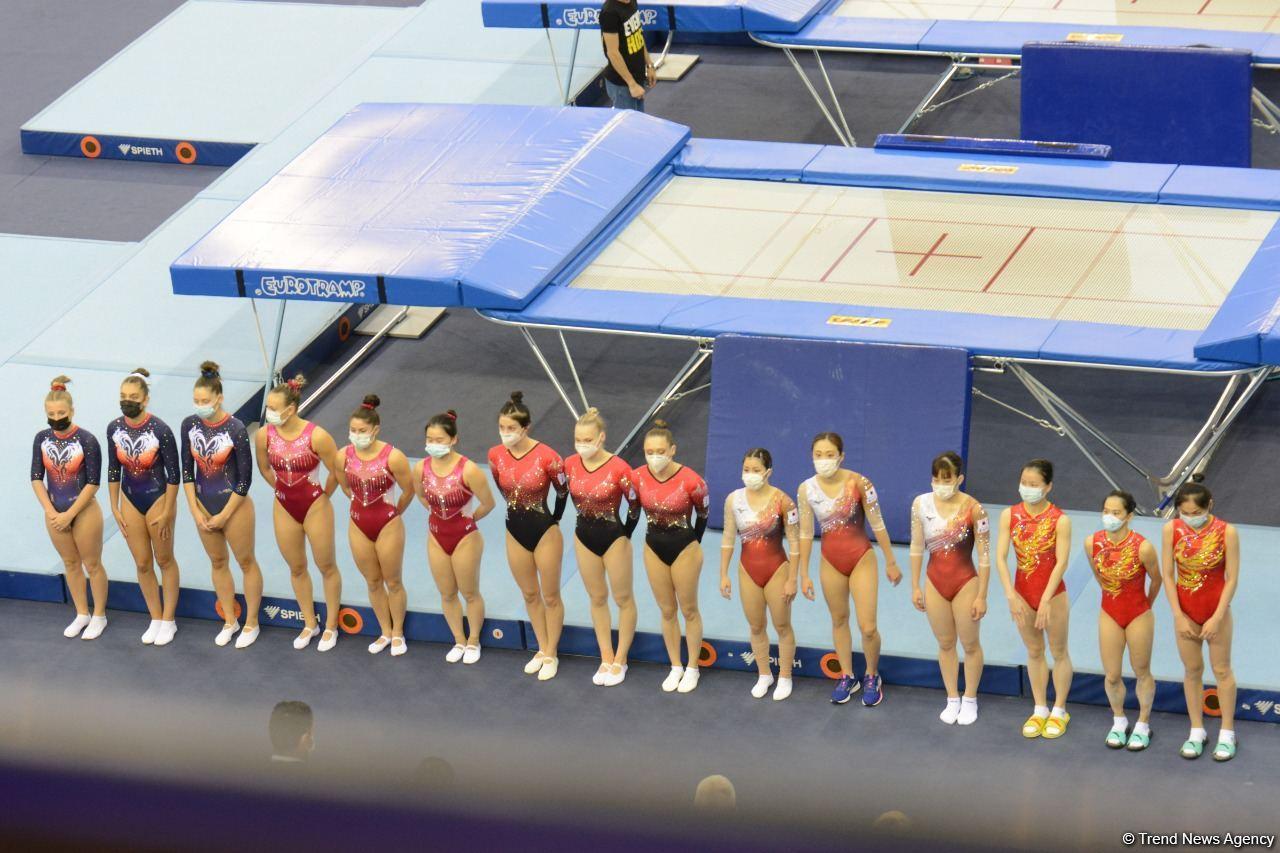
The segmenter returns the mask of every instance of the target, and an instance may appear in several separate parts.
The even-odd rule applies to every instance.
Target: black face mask
[[[68,416],[60,419],[48,419],[47,422],[51,429],[57,432],[64,432],[71,426],[71,420]]]
[[[120,403],[120,408],[125,417],[132,419],[137,419],[142,412],[142,404],[136,401],[122,400]]]

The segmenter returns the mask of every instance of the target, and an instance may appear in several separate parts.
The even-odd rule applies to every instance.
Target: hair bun
[[[380,406],[381,401],[378,395],[374,394],[369,394],[364,397],[361,406],[371,410],[375,410]]]
[[[658,418],[653,421],[653,427],[657,429],[670,429],[668,422],[660,418]]]
[[[220,378],[220,367],[215,361],[207,360],[201,363],[200,368],[201,376],[207,379],[216,379]]]
[[[67,375],[58,375],[51,381],[50,388],[51,391],[67,391],[66,386],[72,381]]]
[[[522,391],[517,390],[510,393],[510,401],[518,405],[522,404],[524,396]]]
[[[142,367],[137,367],[132,371],[132,375],[133,374],[141,376],[145,378],[149,378],[151,374],[146,368]]]
[[[447,417],[451,420],[456,422],[458,418],[458,415],[456,411],[452,409],[448,409],[445,413]]]

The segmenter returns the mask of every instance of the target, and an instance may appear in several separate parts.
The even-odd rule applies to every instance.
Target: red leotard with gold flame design
[[[1130,531],[1124,539],[1117,543],[1111,541],[1103,529],[1094,533],[1088,541],[1088,553],[1098,573],[1102,590],[1102,608],[1122,629],[1150,609],[1147,590],[1147,571],[1140,558],[1140,551],[1146,539],[1135,531]]]
[[[1038,609],[1056,563],[1057,533],[1057,524],[1063,513],[1056,505],[1051,504],[1038,515],[1030,515],[1022,502],[1011,507],[1010,528],[1010,537],[1016,559],[1015,589],[1032,609]],[[1061,580],[1053,595],[1066,591],[1065,582]]]
[[[1226,543],[1226,522],[1215,516],[1211,522],[1198,532],[1178,518],[1173,523],[1173,552],[1176,569],[1176,581],[1179,604],[1184,614],[1198,625],[1203,625],[1217,610],[1225,583]]]

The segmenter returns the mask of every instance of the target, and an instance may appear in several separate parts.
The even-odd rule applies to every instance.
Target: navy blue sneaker
[[[878,705],[883,700],[882,682],[880,676],[867,674],[865,675],[862,683],[863,689],[863,696],[862,700],[864,705],[869,707]]]
[[[853,693],[857,691],[860,687],[859,683],[850,676],[845,675],[840,678],[831,696],[831,702],[834,704],[843,704],[849,701]]]

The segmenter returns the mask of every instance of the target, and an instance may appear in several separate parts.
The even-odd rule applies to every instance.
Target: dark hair
[[[645,438],[655,437],[663,439],[674,446],[674,436],[667,422],[662,419],[655,419],[652,423],[651,427],[646,433]]]
[[[146,380],[150,375],[149,371],[143,367],[139,367],[134,369],[123,381],[123,383],[129,383],[134,384],[140,387],[144,396],[149,396],[149,386]]]
[[[531,423],[531,414],[529,408],[523,403],[523,391],[512,391],[509,399],[500,410],[499,415],[508,417],[516,421],[522,428],[528,428]]]
[[[1046,485],[1051,484],[1053,480],[1053,465],[1049,460],[1041,458],[1036,458],[1025,463],[1021,470],[1034,470],[1040,474]]]
[[[1174,500],[1175,509],[1187,500],[1192,500],[1199,508],[1206,509],[1213,499],[1212,494],[1208,488],[1199,483],[1185,483],[1175,491]]]
[[[946,474],[958,477],[963,473],[963,461],[959,454],[953,451],[948,451],[938,455],[931,463],[931,474],[935,477]]]
[[[760,461],[768,471],[773,468],[771,453],[767,449],[760,447],[756,447],[747,451],[744,456],[743,461],[754,458]]]
[[[428,430],[433,427],[438,427],[445,431],[449,437],[454,438],[457,436],[457,420],[458,416],[455,410],[450,409],[443,413],[437,414],[430,418],[425,427],[424,431]]]
[[[377,411],[377,407],[381,404],[380,398],[376,394],[365,395],[360,406],[351,414],[351,419],[360,420],[372,426],[380,426],[380,417]]]
[[[1103,506],[1105,509],[1106,500],[1114,497],[1121,500],[1125,508],[1126,513],[1133,513],[1136,508],[1136,500],[1129,492],[1119,489],[1115,489],[1108,493],[1104,499]]]
[[[273,750],[278,754],[287,754],[296,750],[302,737],[311,731],[313,726],[313,711],[307,703],[299,701],[280,701],[273,709],[269,723],[269,734]]]
[[[223,388],[220,377],[220,369],[218,363],[211,361],[203,361],[200,366],[200,374],[195,383],[195,388],[208,390],[215,394],[223,394]]]
[[[282,394],[286,406],[297,406],[301,400],[301,390],[308,384],[304,374],[298,373],[291,379],[285,380],[273,388],[270,393]]]
[[[813,439],[811,443],[811,451],[819,441],[827,441],[834,445],[839,453],[844,454],[843,439],[838,433],[828,431],[818,433]]]

